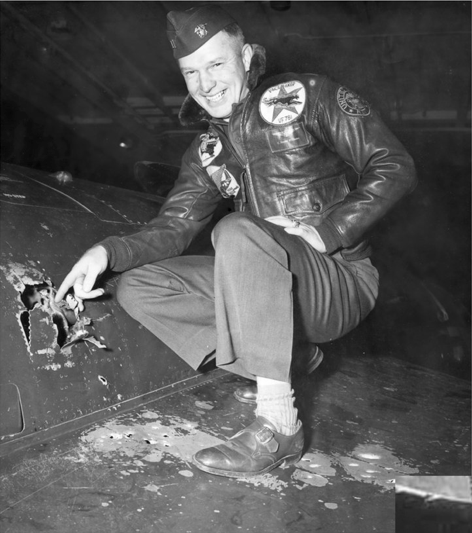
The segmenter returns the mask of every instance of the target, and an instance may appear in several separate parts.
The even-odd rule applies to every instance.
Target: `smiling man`
[[[256,403],[255,421],[224,444],[198,451],[193,460],[199,469],[214,474],[232,477],[255,476],[301,459],[305,443],[292,386],[292,371],[312,372],[320,363],[323,355],[317,344],[332,341],[356,327],[373,309],[378,291],[378,273],[369,258],[371,251],[365,235],[417,181],[411,157],[368,103],[351,91],[317,74],[284,73],[260,82],[265,66],[265,49],[245,43],[243,33],[232,17],[216,4],[168,14],[168,37],[189,93],[178,116],[183,126],[206,120],[209,130],[195,139],[183,157],[179,176],[158,216],[135,235],[107,238],[85,253],[65,279],[58,292],[59,301],[72,286],[78,299],[98,297],[104,289],[94,287],[97,278],[107,267],[122,273],[117,296],[122,306],[195,369],[215,357],[217,366],[250,379],[257,384],[236,391],[237,400]],[[236,212],[225,216],[215,227],[212,235],[215,257],[181,256],[194,237],[209,223],[221,198],[233,198]]]

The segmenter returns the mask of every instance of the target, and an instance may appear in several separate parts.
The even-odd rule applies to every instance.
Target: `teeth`
[[[209,96],[205,97],[210,101],[213,102],[218,100],[221,99],[225,91],[226,90],[224,90],[211,97]]]

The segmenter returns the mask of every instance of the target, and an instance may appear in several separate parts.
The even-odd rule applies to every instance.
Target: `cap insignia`
[[[205,26],[207,25],[206,23],[204,24],[197,25],[194,31],[200,38],[204,38],[207,34],[208,33]]]

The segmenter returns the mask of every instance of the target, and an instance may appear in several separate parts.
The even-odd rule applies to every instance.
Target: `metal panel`
[[[0,179],[1,201],[0,319],[1,329],[0,386],[9,399],[1,407],[0,426],[2,444],[60,426],[79,418],[118,406],[130,400],[198,375],[184,363],[166,346],[122,310],[115,298],[117,275],[110,275],[103,279],[107,295],[98,300],[86,302],[85,311],[78,316],[83,322],[82,329],[88,332],[89,338],[70,345],[65,344],[66,328],[58,322],[48,298],[83,251],[108,235],[127,233],[138,230],[141,224],[155,216],[162,202],[161,198],[86,182],[61,180],[36,171],[10,165],[3,165]],[[23,424],[12,423],[21,416]]]

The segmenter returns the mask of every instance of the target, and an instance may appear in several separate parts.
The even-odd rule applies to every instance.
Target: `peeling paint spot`
[[[206,410],[210,410],[214,409],[214,405],[209,402],[201,401],[196,401],[195,404],[198,407]]]
[[[354,449],[349,456],[343,456],[335,455],[337,461],[349,476],[358,481],[375,484],[380,486],[385,490],[391,490],[395,487],[392,481],[392,475],[415,474],[420,471],[416,468],[412,468],[405,464],[389,450],[378,444],[361,444]],[[364,460],[353,461],[353,457]]]
[[[314,453],[306,453],[303,457],[301,461],[297,463],[296,467],[302,469],[321,475],[333,476],[336,474],[336,470],[331,465],[332,459],[327,455],[320,452],[316,452]]]
[[[148,491],[158,493],[159,495],[159,487],[151,483],[142,488]]]
[[[306,483],[304,484],[320,487],[327,485],[329,480],[324,477],[317,474],[308,472],[300,469],[296,469],[292,475],[292,479]]]
[[[243,481],[256,487],[261,485],[267,488],[281,492],[283,489],[288,487],[288,483],[284,482],[273,475],[268,473],[246,478],[235,478],[239,481]]]
[[[37,350],[37,353],[40,354],[52,355],[53,356],[55,355],[55,351],[51,348],[47,348],[45,349]]]
[[[155,419],[159,418],[159,415],[157,413],[150,411],[146,411],[140,414],[144,418],[151,419]]]
[[[53,363],[45,365],[41,368],[48,370],[58,371],[61,367],[61,365],[57,363]]]
[[[339,506],[335,503],[325,503],[324,506],[330,509],[337,509],[338,507]]]
[[[178,472],[181,475],[185,477],[193,477],[194,475],[191,471],[187,470],[182,470]]]
[[[92,430],[80,437],[83,442],[90,446],[94,451],[109,454],[119,453],[128,457],[135,457],[147,462],[157,462],[161,460],[163,452],[188,463],[199,449],[221,444],[223,441],[196,429],[195,425],[183,419],[176,417],[160,417],[160,419],[143,424],[139,422],[130,426],[114,421],[109,421],[101,427]],[[129,438],[122,438],[125,434],[133,436]],[[149,450],[150,444],[154,449]],[[162,424],[161,420],[167,424]]]

